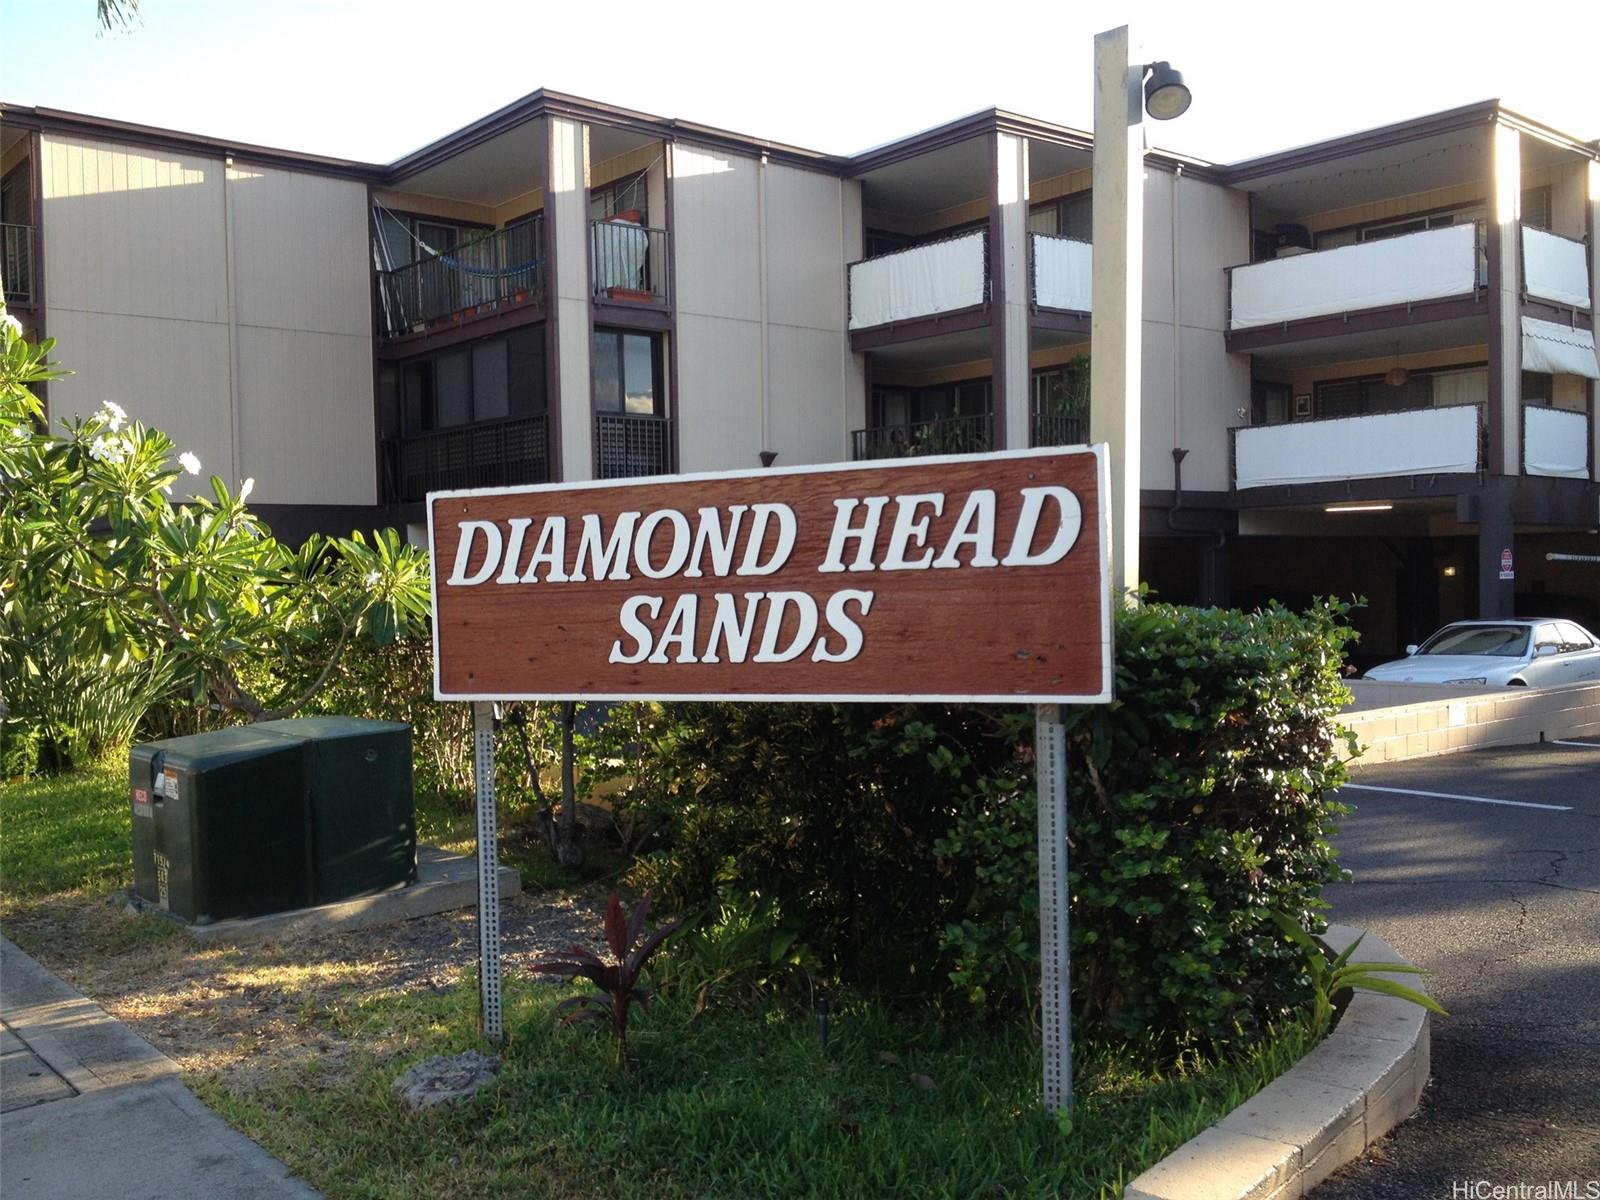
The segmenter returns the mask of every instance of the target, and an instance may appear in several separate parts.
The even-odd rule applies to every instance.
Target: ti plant
[[[626,1041],[630,1008],[635,1002],[647,1010],[653,993],[637,983],[651,956],[679,925],[673,921],[644,936],[644,928],[652,902],[648,892],[628,915],[616,891],[612,891],[605,913],[605,935],[610,954],[610,961],[577,943],[531,965],[534,972],[558,975],[570,979],[584,977],[601,989],[600,993],[572,997],[557,1004],[557,1011],[564,1013],[560,1025],[567,1026],[581,1020],[609,1019],[617,1040],[617,1061],[626,1063]]]
[[[1382,976],[1390,974],[1424,975],[1424,968],[1402,964],[1349,961],[1363,938],[1358,938],[1340,954],[1330,960],[1322,948],[1293,917],[1281,912],[1273,912],[1269,915],[1289,940],[1302,950],[1313,988],[1312,1032],[1319,1037],[1326,1033],[1331,1023],[1335,1007],[1344,993],[1357,989],[1395,997],[1418,1005],[1441,1016],[1449,1015],[1438,1002],[1424,993]]]

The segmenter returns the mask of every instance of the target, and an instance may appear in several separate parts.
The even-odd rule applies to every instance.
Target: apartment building
[[[256,498],[281,532],[418,520],[428,490],[1061,444],[1086,440],[1091,313],[1090,135],[994,109],[846,158],[547,92],[538,92],[387,166],[339,161],[43,109],[0,112],[0,209],[7,304],[37,331],[56,337],[75,375],[49,388],[52,414],[92,409],[107,397],[177,436],[223,474],[257,479]],[[1592,245],[1600,211],[1600,149],[1489,102],[1227,166],[1153,150],[1146,160],[1142,429],[1142,574],[1163,597],[1240,604],[1360,593],[1365,651],[1383,657],[1449,618],[1545,611],[1600,623],[1600,582],[1547,552],[1600,550],[1593,299],[1600,286]]]

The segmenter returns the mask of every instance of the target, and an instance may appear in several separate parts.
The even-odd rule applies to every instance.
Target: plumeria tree
[[[427,623],[430,610],[426,556],[389,530],[346,538],[314,537],[296,549],[278,541],[246,505],[255,482],[247,478],[236,490],[214,473],[204,485],[200,460],[110,401],[89,416],[65,419],[50,433],[33,387],[60,374],[49,360],[53,342],[29,343],[14,319],[0,316],[0,668],[13,738],[25,732],[78,756],[126,739],[151,703],[172,698],[253,721],[288,716],[300,711],[326,683],[346,648],[358,637],[385,644]],[[307,657],[314,655],[321,670],[307,671]]]

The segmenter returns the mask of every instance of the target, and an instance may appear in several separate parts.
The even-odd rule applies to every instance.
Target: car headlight
[[[1486,676],[1479,676],[1477,677],[1458,678],[1444,681],[1446,685],[1482,685],[1486,684]]]

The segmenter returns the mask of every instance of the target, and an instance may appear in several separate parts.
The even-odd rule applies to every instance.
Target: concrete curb
[[[1189,1141],[1132,1181],[1124,1191],[1124,1200],[1296,1200],[1307,1195],[1332,1172],[1354,1159],[1415,1111],[1430,1074],[1430,1025],[1427,1011],[1404,1000],[1357,991],[1332,1034],[1292,1068],[1212,1127]],[[1386,942],[1368,933],[1355,955],[1359,961],[1405,963]],[[1361,930],[1333,924],[1321,940],[1337,954],[1363,934]]]

